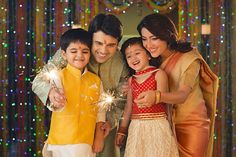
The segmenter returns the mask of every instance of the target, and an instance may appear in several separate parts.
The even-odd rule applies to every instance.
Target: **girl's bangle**
[[[127,134],[119,133],[118,131],[117,135],[127,136],[125,135]]]
[[[127,132],[127,127],[119,127],[118,132],[117,130],[117,134],[123,135],[126,136]]]
[[[161,92],[160,91],[156,91],[155,94],[155,102],[156,104],[160,103],[161,97]]]

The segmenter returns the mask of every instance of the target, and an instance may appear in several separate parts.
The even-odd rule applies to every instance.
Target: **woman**
[[[180,157],[203,157],[212,155],[213,142],[214,122],[216,107],[216,100],[218,80],[216,75],[212,72],[196,48],[191,47],[190,43],[178,40],[176,27],[168,17],[160,14],[150,14],[143,18],[139,24],[137,29],[142,38],[144,47],[149,51],[152,57],[160,57],[161,64],[160,68],[166,71],[169,81],[170,92],[148,91],[141,93],[135,102],[142,105],[150,106],[151,104],[161,102],[173,104],[172,118],[174,124]]]

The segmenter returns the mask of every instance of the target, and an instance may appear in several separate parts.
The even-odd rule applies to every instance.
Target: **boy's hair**
[[[106,34],[111,36],[117,39],[119,43],[120,39],[121,41],[122,35],[122,25],[119,19],[115,16],[111,14],[105,14],[101,13],[101,14],[96,15],[90,23],[89,25],[88,32],[90,32],[92,34],[96,32],[101,31]]]
[[[121,49],[121,51],[123,58],[124,59],[127,66],[128,67],[129,67],[129,75],[131,75],[135,74],[135,71],[128,66],[127,60],[126,59],[125,50],[130,46],[138,44],[139,45],[143,48],[151,59],[150,58],[149,64],[153,66],[158,67],[160,66],[160,60],[159,58],[155,58],[151,57],[150,53],[147,50],[143,45],[142,42],[142,38],[140,37],[133,37],[128,39],[122,44]]]
[[[60,39],[60,45],[62,50],[66,51],[66,50],[71,43],[79,41],[80,43],[84,44],[89,47],[90,50],[91,48],[92,42],[92,38],[91,33],[90,33],[87,31],[83,29],[79,28],[77,29],[70,29],[63,33],[63,34]]]

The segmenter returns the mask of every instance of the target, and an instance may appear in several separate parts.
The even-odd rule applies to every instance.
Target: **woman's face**
[[[141,34],[143,45],[146,49],[150,52],[151,56],[155,58],[159,56],[163,56],[167,55],[164,53],[168,53],[168,47],[167,42],[160,39],[151,33],[150,31],[143,27],[141,30]]]

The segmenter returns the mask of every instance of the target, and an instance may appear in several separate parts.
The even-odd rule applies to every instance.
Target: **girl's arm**
[[[129,123],[132,110],[132,90],[130,87],[127,94],[127,102],[125,106],[123,117],[123,118],[119,127],[118,132],[116,138],[116,143],[119,147],[123,142],[125,136],[126,136],[128,128]],[[130,86],[131,79],[131,77],[128,81]]]

